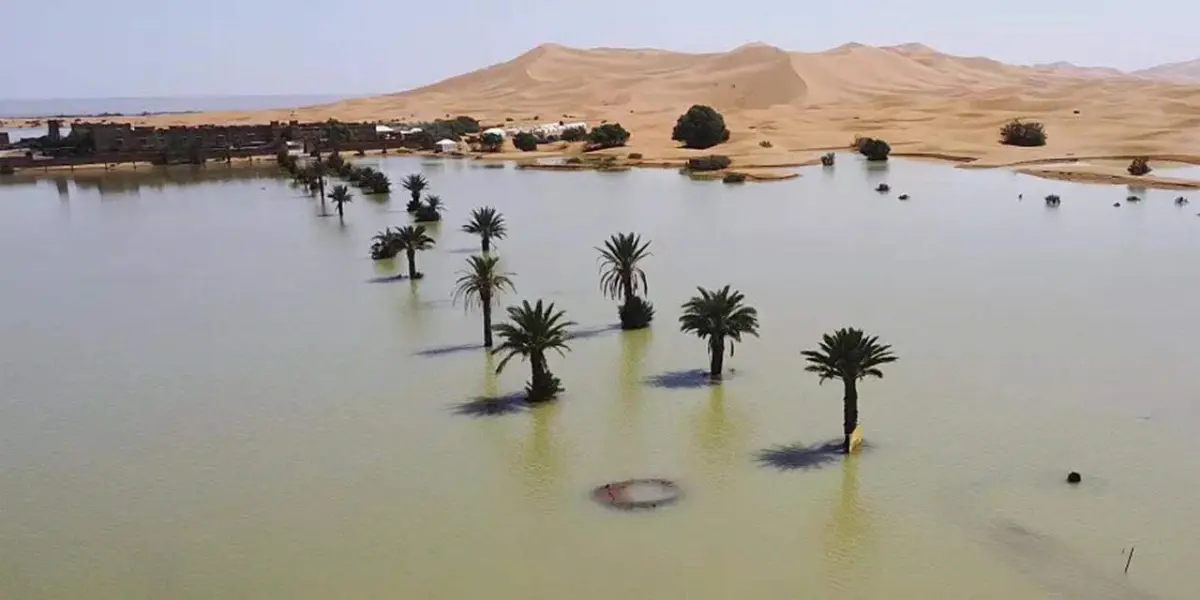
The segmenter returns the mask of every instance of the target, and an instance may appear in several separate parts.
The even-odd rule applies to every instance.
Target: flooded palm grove
[[[1001,170],[962,170],[944,164],[895,160],[880,169],[845,155],[834,168],[802,168],[794,181],[740,185],[693,181],[669,170],[558,173],[479,168],[479,162],[362,157],[391,177],[391,195],[354,195],[342,222],[273,166],[19,175],[1,181],[0,276],[0,598],[23,598],[735,598],[1186,599],[1196,597],[1200,486],[1200,382],[1198,378],[1200,218],[1166,191],[1139,192],[1142,201],[1124,204],[1128,189],[1042,180]],[[519,355],[497,376],[500,359],[481,349],[481,314],[451,300],[457,280],[480,241],[460,228],[479,206],[494,206],[505,218],[508,235],[492,248],[515,288],[500,295],[493,319],[507,323],[506,307],[542,299],[573,321],[563,354],[547,352],[548,367],[564,389],[557,400],[498,414],[462,410],[479,398],[518,399],[532,371]],[[843,385],[804,370],[823,333],[857,326],[890,346],[898,360],[856,386],[865,448],[850,457],[805,452],[842,441]],[[681,306],[698,291],[729,286],[757,311],[758,336],[747,335],[724,360],[725,381],[708,385],[708,343],[680,330]],[[597,247],[623,231],[652,242],[641,265],[656,315],[649,329],[621,331],[615,301],[602,293]],[[421,172],[444,203],[443,221],[426,230],[433,246],[414,256],[422,279],[405,279],[405,257],[373,262],[369,251],[376,232],[411,223],[399,180]],[[656,482],[674,501],[649,510],[618,511],[593,500],[599,485],[633,479]]]

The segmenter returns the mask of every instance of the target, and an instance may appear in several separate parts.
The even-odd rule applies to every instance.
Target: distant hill
[[[1200,84],[1200,58],[1195,60],[1165,64],[1133,72],[1132,74],[1137,76],[1160,81],[1188,84]]]

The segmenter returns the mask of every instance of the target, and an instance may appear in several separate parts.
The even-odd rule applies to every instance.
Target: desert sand
[[[849,44],[817,53],[791,52],[763,44],[749,44],[725,53],[691,54],[649,49],[577,49],[554,45],[542,45],[512,60],[409,91],[298,109],[241,113],[202,113],[127,119],[136,123],[159,125],[329,119],[411,121],[466,114],[488,123],[532,124],[563,119],[619,122],[633,134],[626,151],[642,153],[648,164],[670,164],[701,152],[680,149],[669,137],[676,118],[692,104],[709,104],[723,113],[733,137],[711,151],[732,157],[736,168],[757,169],[809,163],[822,151],[846,148],[855,134],[883,138],[893,146],[893,154],[953,160],[965,167],[1019,167],[1033,174],[1098,181],[1125,174],[1119,160],[1137,156],[1200,165],[1200,85],[1160,82],[1111,70],[1059,63],[1037,66],[1012,66],[988,59],[952,56],[918,44],[884,47]],[[1050,139],[1044,148],[1016,148],[998,144],[999,126],[1016,117],[1044,122]],[[1185,180],[1159,181],[1157,172],[1137,180],[1145,185],[1200,186],[1200,182]],[[1102,158],[1119,161],[1104,166],[1072,167],[1072,161]]]

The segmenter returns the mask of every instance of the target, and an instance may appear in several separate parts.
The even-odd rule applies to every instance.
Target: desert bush
[[[518,150],[526,152],[537,150],[538,140],[533,134],[525,132],[517,133],[513,138],[513,144]]]
[[[1141,176],[1150,173],[1152,170],[1148,163],[1146,158],[1142,157],[1137,157],[1132,160],[1127,170],[1129,174],[1136,176]]]
[[[827,167],[834,166],[835,162],[835,154],[831,152],[825,154],[821,156],[820,161],[823,166]]]
[[[683,142],[686,148],[707,149],[728,140],[730,135],[722,115],[713,108],[703,105],[692,105],[687,112],[679,117],[672,133],[672,140]]]
[[[575,156],[573,157],[569,157],[564,160],[564,164],[575,165],[582,164],[583,160],[579,157]]]
[[[582,128],[576,127],[574,128],[570,128],[563,130],[560,136],[560,140],[567,142],[575,142],[584,141],[588,136],[587,131]]]
[[[890,186],[885,183],[881,183],[876,187],[875,191],[883,193],[890,191]]]
[[[889,144],[884,140],[873,138],[855,138],[855,146],[858,151],[870,161],[887,161],[891,149]]]
[[[1017,119],[1001,127],[1001,144],[1026,147],[1044,146],[1047,138],[1042,124],[1038,122],[1023,122]]]
[[[741,173],[728,173],[722,178],[723,183],[744,183],[747,178],[745,174]]]
[[[0,175],[4,175],[6,176],[15,174],[15,169],[10,165],[6,164],[4,165],[0,165]]]
[[[768,140],[763,140],[759,142],[759,146],[765,148],[771,148],[773,147],[773,143]]]
[[[504,137],[497,133],[484,133],[480,138],[480,142],[481,150],[485,152],[498,152],[502,147],[504,141]]]
[[[643,159],[643,154],[639,153],[630,153],[628,156],[629,159],[634,160],[639,160]]]
[[[587,136],[589,149],[600,149],[624,146],[630,137],[630,133],[617,123],[604,124],[592,130]]]
[[[685,168],[690,171],[695,171],[699,172],[706,171],[716,171],[728,168],[732,162],[729,157],[721,155],[712,155],[688,159]]]
[[[1045,196],[1045,202],[1047,206],[1058,206],[1061,202],[1060,196],[1053,194]]]

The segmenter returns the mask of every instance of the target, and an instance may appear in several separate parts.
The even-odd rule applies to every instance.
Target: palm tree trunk
[[[337,208],[339,219],[340,220],[344,220],[344,215],[343,206],[342,202],[337,204]]]
[[[490,252],[490,238],[487,236],[481,236],[481,247],[482,253],[486,253]]]
[[[718,380],[722,379],[724,351],[724,339],[720,337],[713,337],[710,342],[710,379],[714,380]]]
[[[320,198],[321,202],[322,214],[326,214],[325,195],[325,182],[324,177],[318,177]]]
[[[850,453],[851,437],[858,425],[858,396],[856,386],[856,380],[852,378],[844,378],[843,381],[845,390],[844,401],[844,430],[843,453]]]
[[[622,275],[621,280],[625,306],[629,306],[634,296],[633,287],[632,274],[626,273]]]
[[[544,355],[540,352],[534,352],[530,354],[531,371],[532,369],[530,390],[536,394],[541,394],[545,387],[546,372]],[[530,397],[529,401],[534,403],[543,401],[547,399],[539,396],[534,397]]]
[[[415,251],[411,249],[406,251],[409,279],[415,279],[417,274],[416,270],[415,255]]]
[[[480,299],[482,303],[483,320],[484,328],[484,348],[491,348],[493,344],[492,328],[491,299],[489,294],[481,294]]]

